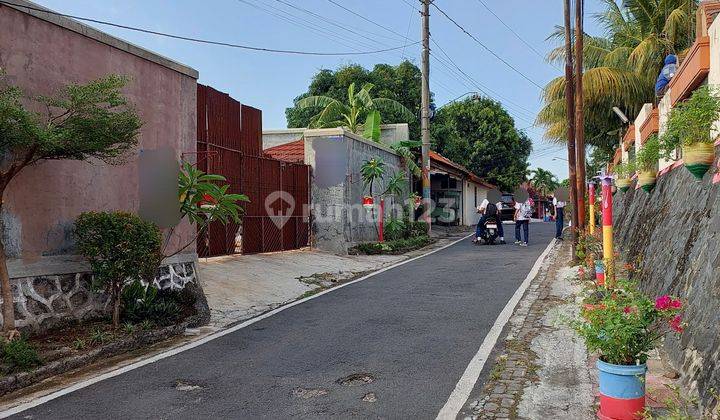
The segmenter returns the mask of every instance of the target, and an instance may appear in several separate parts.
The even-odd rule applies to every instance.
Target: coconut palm
[[[624,0],[622,7],[614,0],[602,0],[605,4],[605,11],[594,16],[606,33],[602,36],[584,35],[584,57],[583,92],[585,115],[584,126],[588,145],[602,148],[610,155],[617,139],[618,120],[610,109],[617,105],[629,115],[635,115],[643,104],[654,100],[654,88],[655,80],[663,65],[663,59],[668,54],[683,54],[693,41],[693,25],[691,25],[696,7],[696,0]],[[567,126],[564,95],[566,79],[562,76],[549,82],[543,92],[544,106],[538,115],[537,122],[545,127],[545,137],[551,141],[566,142]],[[565,47],[558,47],[549,53],[548,58],[550,62],[565,63]],[[557,27],[547,39],[564,40],[564,27]]]
[[[551,172],[542,168],[538,168],[529,172],[531,173],[530,183],[541,195],[546,196],[556,190],[560,185],[558,181],[556,176]]]
[[[351,83],[348,89],[347,104],[326,96],[311,96],[299,100],[296,105],[300,109],[313,108],[320,109],[319,113],[312,117],[310,126],[314,128],[346,127],[351,131],[358,134],[362,133],[363,137],[379,142],[380,138],[381,111],[394,112],[409,120],[415,118],[412,112],[400,103],[394,100],[386,98],[372,98],[370,92],[375,86],[371,83],[366,83],[357,93],[355,83]]]

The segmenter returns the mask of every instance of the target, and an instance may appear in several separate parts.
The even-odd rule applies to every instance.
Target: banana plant
[[[318,113],[311,118],[310,128],[319,128],[346,127],[352,132],[377,142],[380,140],[381,111],[398,112],[405,120],[411,120],[415,118],[412,112],[400,103],[394,100],[386,98],[372,98],[370,93],[374,86],[371,82],[364,84],[360,90],[356,92],[356,86],[353,81],[348,88],[347,102],[345,103],[327,96],[312,96],[301,99],[297,103],[298,109],[321,109]]]

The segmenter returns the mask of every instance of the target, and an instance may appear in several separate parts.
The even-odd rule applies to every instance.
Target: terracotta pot
[[[620,191],[624,193],[624,192],[628,191],[629,188],[632,183],[632,179],[628,178],[624,178],[622,179],[618,179],[616,180],[616,184]]]
[[[715,152],[714,145],[710,143],[696,143],[689,145],[684,145],[682,149],[683,151],[683,161],[684,165],[690,172],[694,176],[698,179],[702,179],[705,174],[712,165],[715,157]]]
[[[645,191],[649,193],[655,187],[657,175],[656,171],[641,171],[638,177],[638,182],[641,188]]]

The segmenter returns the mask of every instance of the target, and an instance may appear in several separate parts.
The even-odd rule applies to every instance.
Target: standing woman
[[[529,223],[532,216],[532,208],[529,197],[524,203],[517,202],[515,205],[515,213],[514,217],[516,225],[515,228],[516,245],[524,246],[528,246],[529,234]],[[524,242],[521,237],[521,227],[524,235]]]
[[[564,208],[567,202],[557,200],[557,198],[553,196],[553,201],[554,213],[556,225],[556,233],[555,238],[562,241],[562,234],[564,226]]]

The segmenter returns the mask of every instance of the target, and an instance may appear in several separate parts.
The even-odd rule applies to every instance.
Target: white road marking
[[[467,401],[483,369],[485,364],[503,329],[512,315],[516,306],[539,271],[543,262],[556,242],[554,238],[536,261],[525,279],[510,299],[497,318],[494,324],[484,339],[479,349],[468,365],[447,401],[436,417],[437,420],[446,420],[455,419]]]
[[[199,346],[239,330],[292,307],[358,282],[362,281],[389,270],[435,253],[445,249],[469,238],[474,234],[469,235],[426,253],[397,263],[347,283],[342,284],[278,308],[229,328],[207,336],[201,339],[153,356],[149,358],[74,384],[68,387],[0,412],[0,418],[5,418],[38,406],[60,397],[110,378],[172,356]]]

